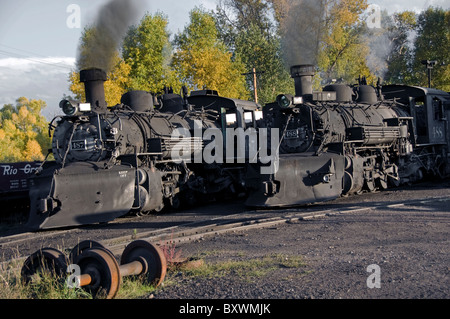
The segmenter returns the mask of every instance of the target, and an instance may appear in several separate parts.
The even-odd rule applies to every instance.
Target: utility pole
[[[258,72],[257,73],[256,68],[253,68],[252,72],[248,73],[244,73],[241,75],[252,75],[253,77],[253,84],[254,90],[255,102],[258,103],[258,97],[257,80],[257,74],[262,74],[266,72]]]
[[[437,61],[424,60],[420,62],[426,66],[427,71],[428,75],[428,87],[431,88],[432,76],[432,70],[437,63]]]

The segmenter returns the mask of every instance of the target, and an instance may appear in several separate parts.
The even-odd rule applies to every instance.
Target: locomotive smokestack
[[[86,102],[91,104],[93,110],[98,111],[102,111],[107,109],[107,104],[105,100],[104,82],[108,79],[105,71],[95,68],[91,69],[83,70],[80,73],[80,81],[84,83],[85,87]]]
[[[297,97],[302,97],[305,99],[312,99],[313,89],[312,80],[315,73],[313,65],[296,65],[291,67],[291,75],[295,82],[295,91]]]

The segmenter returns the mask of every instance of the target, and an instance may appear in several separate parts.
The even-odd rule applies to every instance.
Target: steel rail
[[[393,202],[361,207],[357,205],[341,208],[333,208],[308,212],[295,212],[295,209],[290,209],[284,210],[282,216],[267,217],[278,210],[260,211],[252,211],[244,213],[228,215],[206,221],[198,221],[186,223],[181,225],[124,236],[103,240],[102,244],[114,254],[119,255],[128,244],[137,239],[145,240],[160,246],[186,243],[202,239],[232,232],[241,232],[253,229],[259,229],[277,226],[278,225],[304,221],[332,216],[336,216],[367,211],[371,211],[383,209],[390,209],[414,205],[420,205],[438,202],[445,202],[450,201],[450,197],[434,197],[426,199],[418,199],[399,202]],[[5,269],[12,269],[14,264],[19,267],[26,257],[20,257],[0,263],[0,270]]]

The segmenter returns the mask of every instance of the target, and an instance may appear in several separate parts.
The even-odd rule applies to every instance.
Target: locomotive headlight
[[[292,108],[296,106],[294,105],[298,105],[303,104],[303,98],[301,97],[295,97],[291,95],[287,94],[285,95],[280,95],[277,97],[277,101],[278,105],[282,108]]]
[[[291,95],[279,95],[277,98],[277,102],[280,107],[283,108],[288,108],[292,106],[293,102],[293,96]]]
[[[89,103],[79,103],[75,101],[68,100],[64,100],[60,102],[60,107],[66,116],[74,116],[81,112],[87,112],[91,111],[91,104]]]
[[[66,100],[64,100],[60,102],[60,105],[59,105],[65,115],[70,116],[71,116],[75,115],[78,111],[79,110],[78,103],[74,101]]]

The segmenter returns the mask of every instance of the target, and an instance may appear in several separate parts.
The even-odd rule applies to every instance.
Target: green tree
[[[170,35],[167,29],[168,21],[167,17],[162,13],[157,13],[153,15],[147,13],[141,20],[139,25],[131,27],[125,37],[122,50],[123,57],[126,63],[131,66],[130,75],[130,88],[137,90],[144,90],[154,92],[161,92],[165,86],[171,86],[176,89],[180,89],[181,85],[177,80],[175,73],[170,66],[172,55],[172,47],[169,39]]]
[[[214,16],[217,23],[220,37],[233,51],[235,56],[239,57],[245,65],[246,72],[248,74],[246,85],[253,99],[255,99],[255,93],[253,69],[257,71],[257,86],[258,102],[263,105],[274,101],[279,93],[293,93],[294,89],[293,81],[290,77],[289,73],[283,62],[280,37],[277,31],[277,25],[273,19],[274,13],[272,1],[260,0],[225,0],[220,1]]]
[[[48,135],[48,124],[44,116],[41,115],[41,111],[46,107],[46,103],[41,100],[30,100],[24,97],[20,97],[17,101],[15,106],[9,104],[4,106],[0,111],[0,161],[5,162],[44,160],[44,155],[51,145],[51,141]]]
[[[413,82],[411,67],[411,62],[413,55],[409,38],[410,35],[414,30],[416,26],[416,14],[411,11],[405,11],[403,12],[393,14],[390,21],[386,21],[387,25],[387,30],[391,43],[391,49],[387,58],[388,68],[385,78],[385,82],[390,84],[395,83],[412,84]]]
[[[273,12],[272,9],[272,4],[270,0],[219,0],[215,15],[216,20],[219,22],[219,30],[229,30],[231,33],[231,40],[233,40],[239,30],[245,30],[251,27],[256,27],[263,31],[269,31],[275,27],[272,21]]]
[[[294,83],[290,77],[289,73],[285,67],[281,55],[281,49],[279,37],[268,34],[257,25],[251,24],[249,28],[238,33],[236,41],[236,54],[241,57],[246,67],[250,72],[254,67],[257,72],[262,72],[257,75],[257,86],[258,102],[262,104],[273,102],[280,93],[294,93]],[[248,88],[252,93],[255,91],[254,85],[253,76],[252,74],[247,82]],[[254,94],[251,95],[255,98]]]
[[[224,43],[219,38],[215,21],[211,13],[209,13],[200,8],[196,8],[190,12],[190,24],[185,27],[184,31],[177,35],[174,42],[176,49],[173,58],[172,66],[179,72],[180,81],[190,89],[199,89],[206,88],[218,91],[220,95],[232,98],[238,98],[245,99],[249,97],[245,87],[245,78],[242,74],[246,71],[244,66],[239,57],[233,55]]]
[[[415,43],[413,70],[418,85],[424,86],[428,86],[428,79],[425,67],[421,62],[424,60],[435,60],[437,63],[433,70],[433,77],[432,86],[443,90],[450,91],[450,14],[450,10],[444,10],[441,8],[435,8],[431,7],[420,13],[417,19],[417,37]]]

